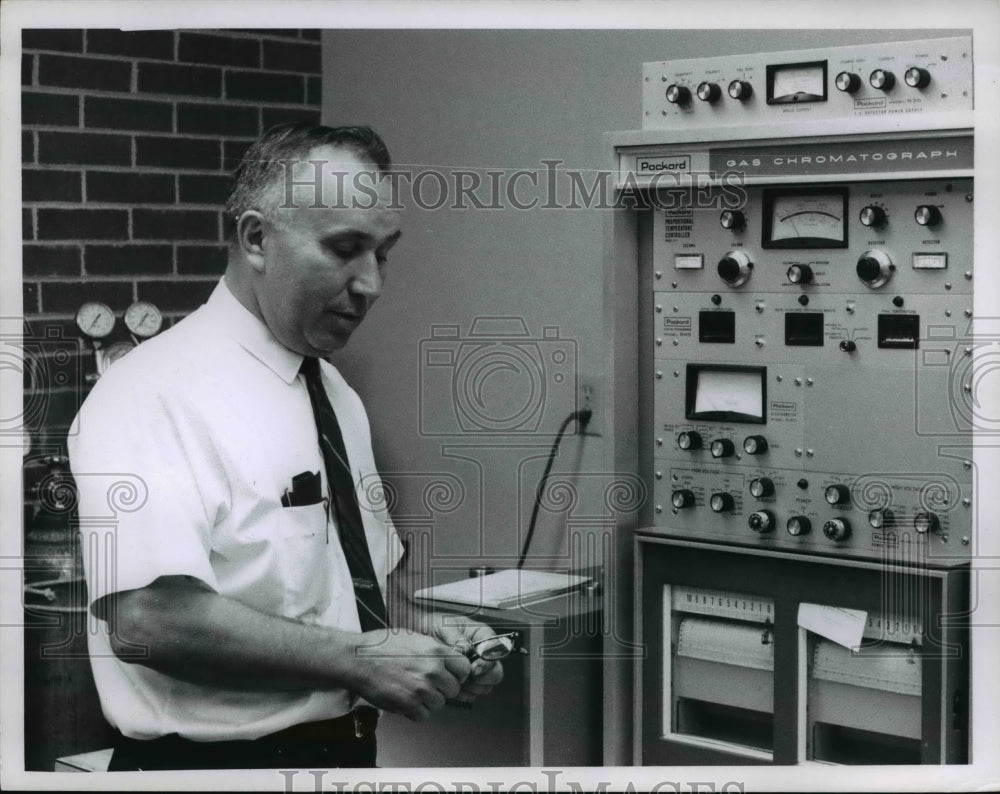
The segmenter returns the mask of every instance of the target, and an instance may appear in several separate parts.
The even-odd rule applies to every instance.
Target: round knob
[[[695,431],[683,431],[677,435],[677,445],[679,449],[689,451],[701,449],[703,444],[701,435]]]
[[[724,210],[720,215],[720,223],[723,228],[733,230],[742,229],[745,225],[746,221],[744,213],[738,210]]]
[[[718,439],[711,442],[710,451],[713,458],[723,458],[732,456],[735,451],[735,447],[733,441],[729,439]]]
[[[752,95],[752,86],[749,82],[740,80],[734,80],[728,84],[728,93],[731,98],[741,101],[747,101]]]
[[[813,279],[813,273],[812,268],[808,265],[792,265],[787,269],[786,274],[788,281],[794,284],[805,284],[812,283]]]
[[[925,69],[917,67],[909,67],[904,74],[904,81],[908,86],[919,89],[925,88],[930,82],[930,73]]]
[[[757,435],[752,435],[745,438],[743,444],[744,451],[748,454],[753,455],[764,454],[768,448],[768,442],[763,436]]]
[[[859,279],[868,286],[872,288],[878,288],[884,286],[891,277],[894,267],[890,259],[884,252],[875,250],[868,250],[859,258],[856,269]]]
[[[767,510],[762,510],[752,513],[748,518],[748,525],[751,530],[759,534],[764,534],[773,531],[775,522],[773,514]]]
[[[832,541],[837,542],[845,540],[851,535],[851,529],[850,525],[844,518],[834,518],[824,523],[823,528],[823,535]]]
[[[839,347],[841,351],[849,353],[856,351],[856,343],[852,340],[846,339],[839,342]]]
[[[894,514],[892,510],[885,508],[871,510],[869,514],[869,523],[872,528],[877,529],[885,528],[891,526],[894,522]]]
[[[718,265],[718,275],[728,284],[735,287],[741,286],[749,280],[753,266],[746,254],[741,251],[729,251],[720,261]]]
[[[688,508],[694,505],[695,499],[694,493],[688,489],[674,490],[671,496],[671,503],[674,508],[679,509],[683,509]]]
[[[894,87],[895,81],[895,75],[890,71],[880,69],[876,69],[870,75],[869,81],[872,87],[884,91],[889,91]]]
[[[835,484],[827,487],[824,492],[824,497],[827,503],[833,506],[847,504],[850,500],[850,490],[848,486],[841,484]]]
[[[733,497],[730,493],[724,492],[718,492],[711,495],[709,503],[711,510],[716,513],[731,512],[734,508],[735,502]]]
[[[855,93],[861,86],[861,78],[856,74],[844,71],[839,73],[835,79],[835,84],[839,91],[850,93]]]
[[[666,88],[666,100],[672,104],[685,105],[689,103],[691,97],[689,88],[682,85],[672,84]]]
[[[706,81],[700,83],[696,89],[696,93],[699,99],[711,103],[717,102],[721,95],[721,90],[718,84]]]
[[[942,218],[940,210],[936,207],[932,205],[920,205],[915,209],[914,218],[916,223],[922,226],[934,226],[941,222]]]
[[[807,517],[799,515],[789,518],[786,524],[787,533],[793,536],[798,536],[808,534],[811,529],[811,522]]]
[[[917,532],[921,534],[925,534],[929,532],[938,532],[940,528],[940,521],[937,515],[932,512],[920,512],[915,515],[914,520],[914,527]]]
[[[774,483],[770,478],[764,477],[752,479],[749,485],[749,491],[754,497],[759,499],[769,497],[773,495],[775,491]]]
[[[884,208],[877,205],[868,205],[861,210],[859,215],[861,223],[866,227],[879,228],[885,225],[887,218]]]

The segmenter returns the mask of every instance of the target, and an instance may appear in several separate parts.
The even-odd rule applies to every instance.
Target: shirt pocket
[[[275,566],[283,591],[283,616],[309,622],[327,608],[331,597],[327,515],[325,501],[313,505],[282,508],[278,512],[274,543]]]

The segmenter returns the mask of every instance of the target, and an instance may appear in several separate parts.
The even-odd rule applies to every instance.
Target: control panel
[[[889,130],[926,129],[931,126],[926,116],[941,115],[933,126],[943,127],[942,118],[955,117],[963,125],[972,108],[972,42],[968,36],[770,53],[761,53],[645,63],[643,69],[643,129],[710,130],[752,124],[786,125],[813,124],[849,119]]]

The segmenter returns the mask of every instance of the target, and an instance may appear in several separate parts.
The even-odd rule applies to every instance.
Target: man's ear
[[[264,237],[264,218],[258,210],[247,210],[236,220],[236,237],[238,246],[255,270],[262,271],[264,267],[264,253],[263,249]]]

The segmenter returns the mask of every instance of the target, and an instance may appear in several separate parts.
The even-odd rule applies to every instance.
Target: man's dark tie
[[[352,471],[348,459],[338,421],[322,383],[318,358],[306,357],[301,366],[312,405],[336,518],[341,544],[352,577],[362,632],[383,628],[388,625],[386,608],[378,585],[366,539]]]

